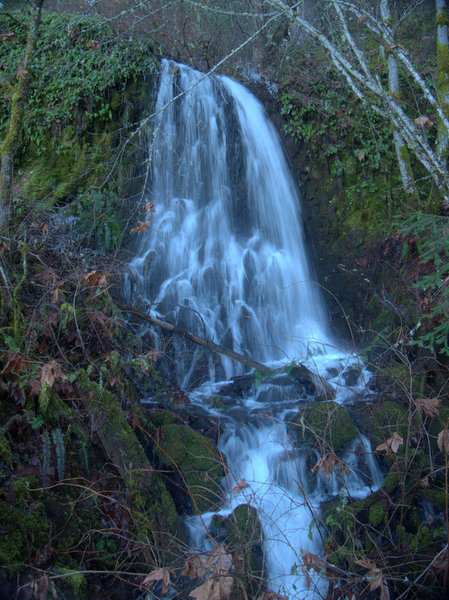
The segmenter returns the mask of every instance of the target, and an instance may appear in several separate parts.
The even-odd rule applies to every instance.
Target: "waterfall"
[[[146,217],[153,222],[147,232],[140,234],[140,245],[130,266],[126,293],[136,301],[146,303],[152,314],[265,364],[278,367],[295,360],[304,363],[336,383],[354,358],[338,349],[329,328],[326,312],[307,260],[299,196],[276,131],[259,102],[243,86],[224,76],[203,77],[199,72],[171,61],[163,61],[154,128],[151,133],[152,181],[148,199],[154,203],[155,212]],[[226,515],[244,501],[256,507],[263,527],[268,571],[272,588],[286,591],[290,598],[320,598],[327,586],[317,575],[310,590],[304,574],[298,568],[302,551],[321,552],[319,534],[311,535],[313,516],[322,501],[339,493],[343,484],[337,477],[312,476],[303,454],[294,447],[284,421],[306,400],[274,378],[260,387],[256,395],[233,399],[229,411],[219,416],[225,429],[219,446],[227,458],[232,476],[227,483],[229,494],[219,514]],[[177,384],[189,390],[193,400],[215,415],[218,411],[207,402],[212,390],[225,395],[221,381],[245,373],[244,367],[225,357],[207,357],[198,349],[182,352],[184,344],[179,341],[175,364]],[[345,485],[353,495],[367,493],[371,485],[358,471],[370,472],[378,486],[381,477],[373,463],[362,465],[350,457],[367,454],[364,439],[358,441],[360,451],[348,450],[351,475]],[[205,525],[211,522],[212,514],[187,519],[194,546],[206,543]],[[350,388],[341,389],[338,401],[360,388],[360,380]],[[245,480],[248,485],[237,494],[231,491],[238,481]]]

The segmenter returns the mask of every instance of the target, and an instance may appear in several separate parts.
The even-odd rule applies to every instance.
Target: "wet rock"
[[[245,590],[246,598],[258,598],[266,588],[265,582],[266,574],[264,567],[263,542],[263,532],[256,509],[248,504],[241,504],[227,517],[216,515],[212,519],[211,533],[218,541],[226,544],[233,556],[236,574]]]
[[[347,368],[342,374],[343,379],[347,387],[352,387],[357,385],[360,375],[361,369],[358,365],[354,365]]]
[[[249,374],[247,375],[239,376],[235,377],[230,381],[222,385],[219,390],[219,394],[231,397],[246,397],[251,395],[255,393],[255,378],[254,374]]]

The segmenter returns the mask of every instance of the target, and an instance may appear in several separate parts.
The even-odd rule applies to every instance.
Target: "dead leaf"
[[[368,16],[366,14],[362,14],[357,20],[357,26],[359,26],[366,22],[368,20]]]
[[[41,383],[39,379],[34,379],[30,381],[30,395],[34,396],[38,396],[41,390]]]
[[[356,562],[354,563],[362,567],[371,571],[377,569],[377,567],[375,563],[369,560],[365,559],[360,559],[353,562]]]
[[[174,575],[173,571],[165,567],[154,570],[146,576],[143,582],[142,581],[142,586],[148,589],[152,587],[154,583],[161,582],[162,584],[162,595],[166,595],[169,590],[169,587],[171,583],[170,575]]]
[[[0,240],[0,254],[4,254],[5,251],[9,250],[9,249],[8,245],[3,241],[5,240]]]
[[[29,363],[23,356],[18,353],[13,353],[10,357],[8,361],[5,366],[1,372],[3,374],[13,373],[16,374],[27,368]],[[5,356],[10,356],[8,355],[2,355]]]
[[[96,50],[100,47],[100,42],[97,40],[90,40],[89,42],[89,46],[91,50],[95,51]]]
[[[208,556],[206,560],[206,564],[210,572],[214,575],[224,576],[228,574],[232,567],[232,556],[227,551],[226,547],[222,544],[216,546],[210,551]]]
[[[148,231],[150,224],[151,226],[151,221],[147,221],[143,222],[139,220],[138,223],[140,224],[130,230],[130,233],[139,233],[143,232]]]
[[[75,38],[79,35],[79,31],[77,27],[74,25],[70,25],[70,24],[67,26],[67,30],[69,39],[73,39]]]
[[[310,552],[302,552],[302,557],[304,565],[308,570],[313,569],[316,573],[320,574],[325,568],[325,561],[316,555]]]
[[[41,223],[39,227],[41,231],[42,234],[45,235],[48,233],[48,228],[49,230],[48,224],[43,222],[44,223]]]
[[[241,480],[241,481],[237,483],[235,487],[233,489],[233,493],[236,494],[240,493],[243,489],[245,489],[248,485],[247,481],[244,479]]]
[[[52,295],[50,299],[50,303],[52,304],[56,304],[58,303],[60,299],[60,295],[64,294],[63,293],[63,291],[61,288],[64,282],[60,282],[54,289]]]
[[[449,454],[449,432],[448,428],[445,428],[438,434],[437,443],[439,450],[443,452],[443,447],[444,449],[445,454]]]
[[[420,128],[429,128],[433,127],[434,123],[433,122],[430,118],[425,115],[423,115],[419,117],[415,119],[414,118],[414,123]]]
[[[153,214],[155,211],[155,206],[153,201],[148,201],[150,202],[145,202],[142,208],[142,211],[145,213],[149,212],[147,213]]]
[[[186,559],[183,567],[182,576],[186,576],[192,579],[205,577],[209,573],[209,569],[206,565],[206,560],[202,555],[196,554]]]
[[[21,63],[18,68],[16,74],[16,78],[17,80],[24,79],[29,75],[29,71],[23,67],[23,64]]]
[[[0,43],[10,42],[16,38],[16,34],[13,32],[6,32],[0,34]]]
[[[281,595],[271,590],[266,590],[262,595],[257,598],[257,600],[289,600],[287,596]]]
[[[63,372],[60,365],[55,361],[53,360],[43,366],[41,372],[41,376],[40,380],[41,384],[46,383],[51,389],[56,381],[60,381],[65,379],[66,377]]]
[[[59,281],[59,278],[51,267],[47,267],[33,278],[35,281],[41,283],[55,285],[56,282]]]
[[[233,577],[212,577],[203,584],[192,591],[189,595],[197,600],[231,600],[233,589],[233,583],[234,585]]]
[[[101,277],[101,273],[99,271],[95,270],[84,275],[82,279],[82,283],[85,285],[90,287],[97,286]]]
[[[328,480],[330,479],[330,476],[333,472],[335,468],[340,468],[347,477],[351,473],[344,461],[332,452],[329,452],[324,454],[312,469],[313,474],[321,471]]]
[[[422,399],[417,399],[416,402],[418,408],[422,409],[424,413],[428,416],[432,417],[434,416],[438,416],[439,412],[439,408],[441,407],[441,399],[437,398],[424,398]]]
[[[400,446],[404,443],[403,438],[396,433],[398,432],[394,432],[392,436],[382,444],[376,447],[376,452],[380,452],[385,451],[387,455],[392,452],[397,453]]]

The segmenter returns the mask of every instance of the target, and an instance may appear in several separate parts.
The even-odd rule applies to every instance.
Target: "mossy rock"
[[[214,508],[220,503],[223,493],[221,482],[225,475],[225,468],[224,457],[220,454],[211,440],[193,430],[190,426],[174,422],[173,413],[167,412],[157,414],[154,420],[160,429],[155,452],[162,468],[170,472],[171,485],[169,486],[179,510],[186,512],[196,511],[201,513]]]
[[[212,522],[212,533],[219,542],[226,544],[233,556],[236,570],[236,575],[239,579],[241,585],[236,587],[236,599],[241,597],[242,586],[248,598],[258,598],[266,588],[265,582],[267,574],[264,568],[263,541],[263,532],[256,509],[248,504],[240,504],[229,516],[224,518],[219,515],[215,515]]]
[[[87,404],[92,420],[96,425],[98,437],[107,456],[111,463],[115,465],[133,498],[133,516],[139,524],[140,535],[144,539],[151,540],[155,543],[164,545],[165,538],[169,539],[180,532],[180,525],[175,505],[161,478],[151,465],[139,440],[127,421],[126,416],[118,401],[112,393],[89,379],[85,371],[80,370],[78,381],[89,400]]]
[[[317,402],[311,403],[301,409],[293,423],[295,433],[297,440],[300,445],[309,445],[330,448],[337,453],[341,453],[348,449],[350,445],[357,437],[357,429],[353,421],[345,407],[333,401],[327,402]]]
[[[409,407],[403,405],[398,402],[392,400],[389,400],[373,405],[373,426],[367,429],[366,434],[374,448],[383,443],[396,433],[405,440],[409,435],[412,436],[417,433],[420,423],[420,418],[418,414],[411,416]],[[397,455],[400,457],[405,450],[405,444],[400,446]],[[385,458],[389,460],[388,454]]]
[[[33,510],[25,510],[9,504],[0,500],[0,565],[6,568],[11,575],[19,571],[25,563],[31,563],[33,554],[48,543],[49,528],[49,524],[45,516],[42,505],[38,504]]]

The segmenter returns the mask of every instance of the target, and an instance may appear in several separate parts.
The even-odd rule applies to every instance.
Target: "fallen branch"
[[[198,336],[183,328],[181,328],[157,318],[135,308],[116,301],[117,306],[123,311],[137,316],[143,320],[174,334],[180,335],[189,340],[195,343],[203,346],[215,352],[222,354],[247,366],[260,370],[269,375],[279,372],[263,364],[253,360],[241,354]],[[299,380],[307,380],[313,383],[317,392],[322,394],[325,399],[331,399],[335,397],[335,391],[331,385],[318,375],[312,372],[309,368],[302,364],[298,364],[296,368],[300,370],[301,377],[293,377]]]
[[[262,370],[267,373],[273,373],[272,369],[266,365],[262,364],[234,351],[213,342],[200,337],[183,328],[178,327],[127,305],[116,302],[118,307],[125,312],[136,315],[143,320],[172,333],[179,335],[195,343],[203,346],[213,351],[229,357],[249,367]]]

